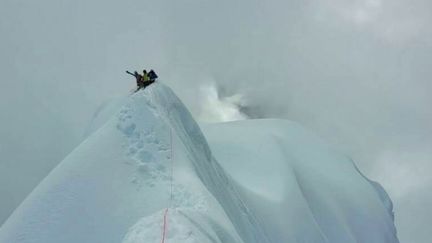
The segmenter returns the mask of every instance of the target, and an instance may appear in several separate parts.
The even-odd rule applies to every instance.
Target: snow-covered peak
[[[125,98],[120,109],[106,122],[98,122],[101,126],[55,168],[15,211],[0,229],[0,242],[23,243],[91,242],[156,243],[161,241],[165,209],[169,208],[167,215],[166,242],[204,243],[208,242],[241,243],[322,242],[372,242],[398,242],[393,222],[391,202],[383,189],[376,183],[371,182],[361,175],[349,159],[334,152],[318,139],[296,124],[285,121],[271,120],[253,120],[207,125],[203,127],[204,134],[187,109],[172,91],[161,83],[155,83],[147,88]]]

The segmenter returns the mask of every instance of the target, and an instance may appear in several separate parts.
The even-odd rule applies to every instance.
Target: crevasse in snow
[[[26,243],[77,242],[120,242],[127,243],[161,241],[164,208],[170,208],[168,215],[167,242],[279,243],[284,242],[398,242],[394,226],[391,201],[378,183],[370,181],[360,173],[350,159],[334,152],[321,141],[297,124],[279,120],[253,120],[198,126],[186,108],[171,90],[162,84],[155,84],[122,100],[122,107],[106,122],[97,121],[102,126],[94,132],[53,170],[16,210],[0,229],[0,242]]]

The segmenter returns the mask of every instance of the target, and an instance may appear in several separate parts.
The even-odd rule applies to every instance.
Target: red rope
[[[172,130],[170,127],[170,155],[171,163],[170,182],[170,200],[169,207],[165,209],[164,214],[163,224],[162,239],[161,243],[165,243],[165,239],[168,226],[168,222],[167,218],[169,209],[172,205],[173,197],[173,145]]]

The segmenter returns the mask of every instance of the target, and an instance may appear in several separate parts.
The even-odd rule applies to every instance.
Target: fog
[[[255,118],[285,118],[299,122],[330,142],[336,149],[352,157],[364,173],[384,186],[394,200],[397,225],[401,242],[428,242],[428,229],[432,216],[432,180],[429,175],[432,170],[432,113],[431,81],[432,33],[429,26],[432,20],[432,3],[425,0],[386,0],[268,1],[211,1],[207,0],[161,1],[38,1],[3,0],[0,4],[0,84],[0,223],[4,220],[42,178],[81,141],[93,114],[104,101],[129,93],[134,86],[134,79],[124,73],[126,69],[139,71],[145,68],[154,68],[159,74],[161,81],[171,86],[199,120],[208,122]]]

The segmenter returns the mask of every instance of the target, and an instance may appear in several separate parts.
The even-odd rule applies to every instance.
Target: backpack
[[[157,74],[152,70],[148,73],[148,78],[149,76],[150,80],[156,80],[154,79],[158,78]]]

